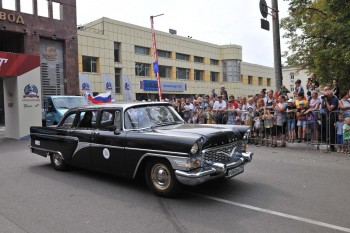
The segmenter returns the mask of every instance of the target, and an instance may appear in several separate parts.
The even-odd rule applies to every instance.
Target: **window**
[[[169,66],[159,66],[159,73],[160,77],[166,78],[170,78],[171,76],[171,67]]]
[[[138,54],[149,55],[150,53],[150,48],[138,46],[135,46],[135,53]]]
[[[60,20],[61,18],[61,4],[56,2],[52,2],[52,13],[53,19],[55,19]]]
[[[181,68],[176,68],[176,78],[179,79],[187,79],[185,80],[189,79],[189,69]]]
[[[210,81],[213,82],[218,82],[219,80],[218,81],[219,77],[219,73],[217,72],[211,72],[210,75]]]
[[[61,126],[63,128],[70,128],[72,127],[77,114],[76,112],[73,112],[71,113],[65,117],[66,118],[62,121]]]
[[[114,61],[116,62],[120,62],[120,43],[118,42],[114,42]]]
[[[248,84],[251,85],[253,84],[253,76],[248,76]]]
[[[33,14],[33,1],[24,1],[22,0],[21,3],[21,12],[31,14]]]
[[[201,81],[203,80],[203,76],[204,72],[203,70],[194,70],[194,80]]]
[[[95,128],[96,126],[97,111],[83,111],[79,113],[78,116],[76,127],[79,128]]]
[[[241,73],[241,61],[239,60],[224,60],[226,61],[222,61],[222,66],[223,82],[238,82],[240,81]]]
[[[194,62],[199,63],[203,63],[204,59],[203,57],[194,56]]]
[[[267,78],[267,86],[271,86],[271,78]]]
[[[149,69],[150,65],[145,63],[135,63],[135,75],[140,76],[149,76]]]
[[[117,93],[121,93],[121,68],[115,68],[115,92]]]
[[[263,78],[262,77],[258,77],[258,85],[261,86],[263,85]]]
[[[293,92],[294,90],[294,85],[290,85],[290,91]]]
[[[97,65],[98,61],[98,58],[94,57],[84,56],[82,57],[83,67],[83,72],[88,72],[97,73],[98,71]]]
[[[171,58],[171,52],[163,50],[157,50],[158,56],[161,57],[167,58]]]
[[[240,80],[240,82],[243,82],[243,75],[241,75]]]
[[[291,82],[294,82],[294,72],[291,72],[290,75]]]
[[[219,61],[215,59],[210,59],[210,64],[213,65],[218,65],[219,63]]]
[[[14,11],[16,10],[15,4],[15,0],[2,0],[2,6],[5,10],[6,9]]]
[[[176,53],[176,59],[181,60],[189,61],[189,55],[178,53]]]
[[[109,110],[106,110],[102,111],[100,120],[99,129],[108,131],[109,130],[114,126],[114,116],[115,110],[111,110],[113,109]]]
[[[49,16],[48,7],[48,1],[46,0],[37,0],[38,16],[48,17]]]

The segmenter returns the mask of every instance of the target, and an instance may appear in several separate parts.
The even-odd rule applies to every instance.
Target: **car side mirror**
[[[120,129],[116,129],[115,131],[114,129],[114,135],[120,135],[121,134],[121,130]]]

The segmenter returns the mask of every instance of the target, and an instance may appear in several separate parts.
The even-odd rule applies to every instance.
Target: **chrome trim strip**
[[[139,160],[136,166],[133,176],[134,179],[136,175],[138,170],[141,163],[146,157],[150,157],[150,156],[154,157],[158,157],[165,158],[171,163],[173,169],[178,169],[178,167],[176,167],[172,161],[172,159],[176,159],[179,157],[173,156],[168,155],[160,154],[147,153],[143,155]]]
[[[178,181],[182,183],[183,184],[192,186],[200,184],[220,177],[224,177],[227,171],[227,170],[240,166],[244,166],[244,158],[239,158],[241,159],[236,162],[235,162],[228,164],[217,163],[213,164],[213,167],[201,168],[207,170],[202,170],[198,172],[193,171],[185,172],[187,171],[177,170],[175,171],[175,175]]]
[[[202,153],[203,154],[211,151],[220,149],[225,148],[231,148],[235,146],[237,147],[236,143],[240,141],[237,141],[239,140],[235,141],[232,143],[230,143],[214,147],[211,147],[203,150]]]
[[[175,171],[175,174],[178,176],[180,176],[188,178],[198,178],[209,175],[216,173],[216,169],[215,168],[211,168],[208,170],[203,171],[196,173],[189,173],[184,171],[178,170]]]
[[[126,149],[124,147],[116,146],[102,144],[90,143],[90,146],[95,147],[102,147],[106,148],[121,149]]]
[[[57,135],[42,134],[36,133],[31,133],[31,135],[42,136],[48,137],[61,138],[67,139],[78,140],[78,141],[80,140],[76,137],[69,136]]]
[[[189,154],[188,153],[178,152],[167,151],[157,150],[148,149],[136,148],[125,147],[126,150],[144,151],[149,152],[156,153],[169,154],[176,155],[189,156]]]

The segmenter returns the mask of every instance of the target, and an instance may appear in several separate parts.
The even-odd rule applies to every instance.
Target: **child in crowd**
[[[348,155],[350,152],[350,118],[348,117],[345,118],[345,123],[343,125],[343,140],[344,150]]]
[[[298,122],[297,120],[298,132],[298,140],[297,142],[299,143],[303,141],[305,141],[306,130],[307,124],[307,114],[305,114],[306,109],[304,101],[300,101],[299,104],[299,108],[297,111],[297,116]]]
[[[191,116],[191,119],[189,123],[197,124],[198,116],[198,112],[199,106],[197,102],[195,105],[194,111],[193,109]]]
[[[264,121],[265,132],[265,136],[266,146],[269,146],[269,142],[268,142],[271,137],[271,146],[275,146],[272,143],[272,136],[273,120],[273,116],[271,114],[269,109],[267,108],[265,108],[264,113],[262,117],[263,123]]]
[[[197,115],[198,119],[197,120],[198,124],[204,124],[204,117],[205,119],[204,112],[204,107],[205,106],[201,105],[199,107],[198,105],[197,111]]]
[[[287,107],[286,109],[288,121],[287,123],[288,133],[289,142],[292,143],[294,142],[295,136],[295,117],[296,107],[295,107],[292,99],[289,99],[287,102]]]
[[[208,105],[207,110],[205,116],[206,114],[206,120],[207,124],[215,124],[214,120],[215,118],[215,112],[213,111],[213,107],[210,105]]]
[[[253,119],[254,119],[254,115],[252,107],[248,107],[248,111],[245,114],[244,124],[247,126],[252,127]]]
[[[337,147],[337,151],[338,153],[342,153],[344,152],[343,143],[343,127],[344,123],[343,119],[344,117],[342,113],[341,112],[338,116],[338,120],[335,124],[336,134],[336,141],[338,146]]]

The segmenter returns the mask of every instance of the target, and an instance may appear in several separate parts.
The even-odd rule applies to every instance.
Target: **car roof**
[[[55,98],[86,98],[82,96],[66,96],[58,95],[56,96],[50,96],[48,97]]]
[[[131,107],[138,106],[163,105],[171,106],[172,105],[168,102],[117,102],[119,103],[115,103],[97,104],[86,105],[82,106],[73,108],[70,110],[88,110],[106,108],[104,109],[113,108],[121,108],[125,109]]]

